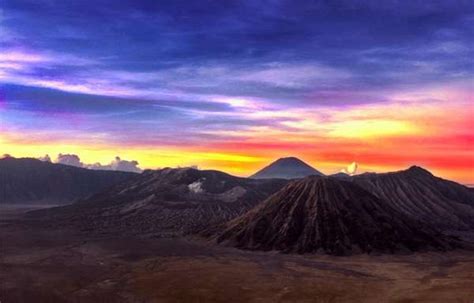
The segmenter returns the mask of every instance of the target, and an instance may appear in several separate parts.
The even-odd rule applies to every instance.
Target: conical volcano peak
[[[322,176],[323,174],[308,164],[301,160],[295,157],[285,157],[277,160],[251,176],[251,178],[258,179],[271,178],[292,179],[301,178],[312,175],[317,175]]]
[[[282,157],[275,161],[276,162],[295,162],[304,163],[303,161],[295,157]]]
[[[406,170],[407,172],[416,173],[421,174],[419,173],[432,175],[428,170],[424,168],[419,166],[413,165]]]
[[[298,167],[296,166],[307,167],[313,169],[310,165],[299,159],[295,157],[284,157],[278,159],[271,164],[272,165],[291,166],[293,166]]]
[[[223,231],[216,238],[218,242],[244,249],[259,250],[276,250],[288,252],[307,253],[319,252],[338,255],[344,255],[357,253],[384,252],[394,253],[398,251],[405,252],[427,249],[447,249],[453,244],[417,221],[400,212],[389,203],[370,193],[352,182],[338,180],[335,178],[311,176],[306,178],[292,182],[247,213],[228,223]]]

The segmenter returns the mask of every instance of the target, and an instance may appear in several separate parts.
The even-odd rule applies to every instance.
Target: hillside
[[[35,212],[31,215],[55,224],[65,224],[79,227],[83,230],[98,233],[114,233],[167,234],[178,234],[194,232],[215,224],[224,222],[238,216],[269,196],[286,184],[286,180],[255,180],[236,177],[217,171],[182,168],[176,169],[167,168],[159,170],[147,170],[136,178],[113,187],[103,192],[70,206]]]
[[[292,182],[250,211],[225,225],[225,230],[217,235],[218,242],[244,249],[259,250],[278,250],[286,252],[309,253],[319,252],[329,254],[344,255],[356,253],[386,252],[390,253],[415,251],[429,249],[443,250],[455,247],[455,243],[444,237],[426,224],[413,220],[386,202],[353,183],[326,177],[308,177],[301,180]]]
[[[46,162],[31,158],[17,158],[7,157],[0,160],[0,202],[4,204],[68,204],[78,199],[85,198],[118,183],[128,180],[138,175],[135,173],[115,171],[92,170],[88,169]]]

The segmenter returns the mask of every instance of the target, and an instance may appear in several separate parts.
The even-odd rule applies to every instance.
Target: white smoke
[[[191,192],[196,193],[202,193],[204,191],[202,187],[202,182],[199,180],[195,182],[188,185],[188,188]]]
[[[355,162],[353,162],[350,164],[345,168],[340,171],[343,173],[345,173],[349,175],[355,175],[357,171],[358,167],[358,164]]]

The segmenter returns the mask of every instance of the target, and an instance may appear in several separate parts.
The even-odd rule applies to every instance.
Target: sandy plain
[[[36,227],[22,218],[22,213],[32,208],[15,209],[0,207],[0,299],[1,303],[18,302],[375,302],[463,302],[474,303],[474,253],[470,251],[455,251],[444,253],[419,253],[407,255],[395,255],[337,257],[320,255],[292,255],[273,252],[253,252],[218,246],[201,240],[180,238],[160,238],[120,236],[88,236],[73,230],[62,230]]]

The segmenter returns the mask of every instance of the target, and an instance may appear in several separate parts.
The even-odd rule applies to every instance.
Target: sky
[[[0,152],[19,157],[42,157],[47,154],[58,162],[67,154],[85,166],[112,166],[121,161],[144,168],[152,168],[196,165],[201,168],[221,170],[245,177],[279,157],[297,156],[327,174],[338,172],[354,161],[360,172],[369,171],[381,172],[404,169],[411,165],[420,165],[440,176],[467,184],[474,183],[474,45],[474,2],[470,1],[182,1],[106,1],[2,0],[0,14]]]

